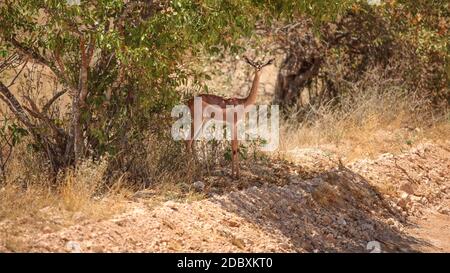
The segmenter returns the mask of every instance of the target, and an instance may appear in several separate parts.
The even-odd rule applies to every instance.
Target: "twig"
[[[24,63],[22,67],[10,83],[7,87],[8,88],[12,86],[15,82],[19,76],[23,71],[25,67],[28,63],[28,58],[27,58]]]
[[[68,89],[63,89],[63,90],[58,92],[44,105],[42,109],[42,113],[47,113],[47,112],[53,103],[59,98],[66,93]]]

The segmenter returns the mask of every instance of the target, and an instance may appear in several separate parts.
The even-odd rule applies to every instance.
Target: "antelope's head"
[[[244,55],[243,57],[247,63],[251,65],[253,67],[258,71],[259,71],[264,67],[269,65],[273,63],[274,59],[274,58],[271,59],[266,62],[257,61],[251,60],[246,56]]]

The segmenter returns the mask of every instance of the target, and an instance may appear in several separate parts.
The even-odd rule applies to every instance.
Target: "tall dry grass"
[[[202,154],[195,159],[184,152],[183,143],[176,143],[170,137],[169,129],[167,133],[161,132],[146,135],[144,140],[129,141],[127,148],[119,154],[94,161],[90,160],[84,162],[75,169],[69,169],[55,178],[50,176],[48,171],[49,167],[38,156],[28,149],[26,141],[16,147],[12,158],[8,165],[6,177],[0,184],[0,246],[8,244],[10,249],[20,249],[13,239],[31,229],[51,227],[56,229],[61,226],[74,224],[83,219],[100,220],[110,217],[126,208],[126,203],[136,191],[150,188],[150,194],[156,202],[172,199],[193,200],[204,197],[193,190],[192,181],[201,180],[203,175],[208,175],[210,168],[222,164],[227,165],[225,157],[226,149],[230,147],[228,143],[205,146],[199,145]],[[337,154],[344,162],[364,157],[372,157],[385,152],[397,153],[427,139],[438,141],[447,141],[450,134],[450,118],[448,109],[433,109],[427,98],[404,90],[400,81],[383,79],[374,72],[356,84],[347,85],[348,90],[334,101],[318,106],[311,106],[309,113],[301,118],[292,113],[292,117],[282,122],[280,134],[280,146],[276,154],[285,159],[294,161],[289,152],[295,149],[317,147]]]
[[[16,219],[22,217],[33,217],[39,215],[43,209],[48,212],[45,208],[52,208],[52,213],[56,213],[60,212],[69,215],[79,212],[90,218],[97,219],[101,219],[110,215],[120,210],[120,204],[116,202],[129,194],[128,190],[120,180],[108,187],[105,184],[104,177],[107,165],[107,161],[103,160],[98,162],[90,161],[84,161],[77,169],[70,169],[56,178],[46,177],[40,174],[42,170],[33,174],[30,170],[16,169],[11,170],[23,176],[10,177],[0,185],[0,221],[4,219]]]
[[[41,232],[55,231],[65,226],[76,224],[82,221],[97,221],[106,219],[122,211],[126,205],[125,201],[131,193],[123,184],[120,179],[107,187],[104,179],[108,162],[104,159],[97,162],[91,161],[85,161],[75,169],[70,169],[54,178],[48,175],[45,164],[39,164],[39,160],[30,156],[25,150],[23,153],[15,156],[9,167],[6,179],[0,183],[0,249],[6,249],[10,251],[27,251],[29,246],[19,243],[24,237]]]
[[[419,142],[427,140],[446,141],[450,133],[450,118],[448,109],[433,109],[429,100],[417,93],[408,92],[402,89],[400,81],[387,80],[371,76],[370,85],[366,81],[360,84],[352,86],[350,92],[340,96],[330,103],[316,107],[312,106],[308,113],[299,120],[293,112],[293,118],[288,119],[282,124],[280,132],[280,147],[279,151],[285,158],[289,159],[289,151],[297,148],[318,147],[329,151],[348,161],[368,157],[373,157],[379,154],[389,152],[393,153],[400,152]]]

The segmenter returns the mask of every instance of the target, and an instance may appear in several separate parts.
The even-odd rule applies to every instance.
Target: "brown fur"
[[[255,74],[249,94],[246,98],[238,98],[234,97],[230,98],[225,98],[215,95],[207,94],[203,94],[196,96],[202,98],[202,110],[209,106],[216,106],[222,110],[222,117],[213,117],[209,119],[226,120],[226,111],[227,106],[236,106],[241,105],[245,107],[252,105],[256,102],[259,82],[262,68],[272,63],[272,60],[263,65],[259,64],[256,66],[249,62],[253,66],[255,67]],[[232,131],[233,132],[232,139],[232,176],[239,178],[239,166],[238,162],[239,158],[238,153],[238,147],[237,130],[236,125],[238,121],[238,116],[235,114]],[[198,132],[194,132],[194,120],[192,120],[191,129],[191,140],[187,140],[186,144],[188,151],[192,151],[192,143],[195,137]],[[191,113],[191,117],[194,117],[194,98],[191,98],[187,103]],[[202,116],[202,125],[208,120]]]

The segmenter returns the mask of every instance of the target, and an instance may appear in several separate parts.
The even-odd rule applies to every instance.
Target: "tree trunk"
[[[72,89],[72,120],[74,153],[75,157],[75,165],[77,165],[84,155],[84,145],[82,128],[81,119],[81,114],[82,110],[85,106],[85,101],[88,91],[88,75],[89,61],[92,54],[90,51],[88,54],[84,37],[80,37],[80,48],[81,60],[79,78],[79,84],[78,89]]]
[[[75,89],[71,91],[72,95],[72,131],[73,139],[74,161],[75,165],[78,165],[77,164],[82,157],[83,153],[83,143],[81,125],[81,113],[79,99],[79,94],[80,94],[79,90]]]
[[[305,87],[307,87],[311,80],[318,76],[322,62],[322,58],[316,57],[305,59],[298,64],[296,63],[289,62],[288,58],[295,58],[289,55],[288,56],[280,70],[277,80],[275,91],[278,103],[280,103],[282,107],[290,106],[296,104],[300,98],[301,94]],[[308,100],[312,99],[310,94]]]

